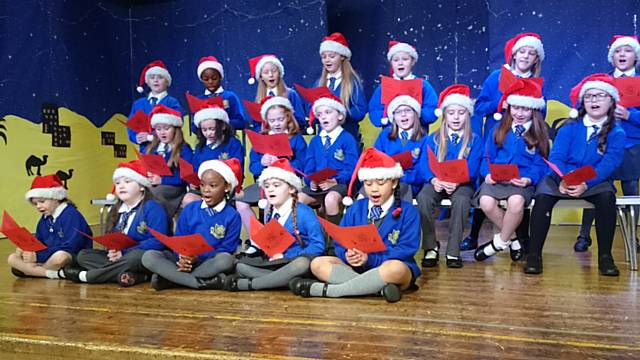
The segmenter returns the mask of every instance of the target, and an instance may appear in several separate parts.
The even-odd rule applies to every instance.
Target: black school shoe
[[[474,239],[470,236],[468,236],[464,239],[463,239],[459,246],[460,250],[463,251],[475,250],[478,246],[478,239]]]
[[[543,265],[541,256],[536,254],[529,254],[526,259],[525,266],[524,264],[523,271],[526,275],[527,274],[537,275],[542,273]]]
[[[224,274],[219,274],[211,278],[197,278],[198,285],[197,290],[222,290],[224,286],[226,275]]]
[[[430,249],[425,252],[425,256],[422,261],[421,263],[422,267],[434,267],[438,265],[439,259],[439,246],[440,246],[439,242],[436,242],[436,248],[434,249]],[[425,257],[431,252],[435,252],[435,257],[433,258],[429,258]]]
[[[159,291],[176,287],[178,287],[178,285],[155,273],[151,276],[151,286],[157,291]]]
[[[61,269],[58,270],[59,274],[59,276],[61,272],[63,274],[65,279],[72,281],[76,283],[82,283],[82,282],[79,277],[80,272],[85,271],[83,268],[77,267],[71,265],[67,265]]]
[[[33,276],[30,276],[25,274],[21,271],[17,269],[12,267],[11,269],[11,273],[15,276],[19,278],[33,278]]]
[[[598,263],[598,268],[601,275],[606,276],[619,276],[619,270],[615,264],[613,259],[611,255],[607,254],[600,257]]]
[[[575,252],[586,252],[591,244],[592,244],[592,240],[589,236],[585,237],[581,235],[579,235],[574,245],[574,248]]]
[[[463,268],[463,262],[461,257],[450,258],[447,256],[446,260],[446,264],[447,268]]]
[[[303,297],[311,297],[310,291],[311,287],[314,283],[319,283],[319,281],[312,279],[297,277],[295,277],[289,281],[289,288],[293,294]],[[326,296],[326,292],[327,290],[328,284],[324,284],[323,291],[323,296]]]
[[[524,256],[524,251],[523,242],[518,239],[514,239],[517,241],[519,241],[521,247],[517,250],[515,250],[510,247],[510,256],[512,260],[512,261],[516,262],[522,260]]]
[[[400,289],[398,285],[394,284],[386,284],[380,292],[381,296],[389,303],[393,303],[399,301],[401,298],[402,294]]]
[[[502,250],[496,248],[493,242],[493,240],[490,241],[478,247],[474,253],[474,258],[478,261],[483,261],[489,258],[491,256],[486,255],[484,251],[484,248],[488,246],[492,246],[496,254],[502,251]]]

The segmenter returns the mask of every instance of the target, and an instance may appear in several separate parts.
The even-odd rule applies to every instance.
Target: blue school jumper
[[[494,133],[497,129],[497,127],[491,132],[491,136],[487,139],[485,147],[485,154],[482,158],[480,173],[483,180],[489,172],[489,159],[492,164],[517,164],[519,171],[520,178],[530,178],[532,183],[530,184],[535,186],[547,172],[548,168],[542,157],[538,148],[532,150],[528,150],[524,137],[518,138],[513,131],[508,131],[501,147],[496,144],[494,140]]]
[[[499,89],[499,81],[501,70],[501,69],[494,70],[487,78],[483,84],[482,89],[475,103],[473,116],[471,118],[471,125],[473,133],[480,135],[486,140],[488,135],[492,133],[493,127],[500,121],[493,118],[493,114],[497,112],[499,102],[503,94]],[[546,116],[546,108],[542,110],[543,117]],[[545,98],[544,94],[545,92],[543,87],[542,91]]]
[[[335,178],[339,184],[344,184],[348,186],[359,156],[357,143],[351,134],[343,130],[340,134],[327,150],[324,150],[323,139],[318,135],[314,136],[309,144],[304,168],[304,172],[309,175],[325,168],[333,168],[338,172]],[[309,185],[310,181],[305,178],[305,182]]]
[[[389,139],[389,135],[392,131],[392,127],[385,127],[380,133],[374,145],[374,148],[391,156],[399,154],[407,151],[411,151],[413,165],[410,169],[403,169],[404,175],[399,181],[412,186],[413,194],[417,194],[425,181],[424,173],[421,169],[419,164],[427,161],[427,154],[423,152],[427,136],[423,136],[420,140],[415,141],[410,139],[406,140],[403,146],[403,141],[399,136],[394,140]]]
[[[325,246],[324,234],[320,223],[313,209],[306,205],[298,202],[296,207],[297,213],[297,226],[302,240],[305,246],[301,246],[297,239],[292,244],[283,254],[283,258],[291,259],[303,255],[320,256],[324,254]],[[291,211],[283,227],[295,238],[293,223],[293,214]]]
[[[637,163],[640,161],[640,156],[638,156],[638,149],[630,149],[640,145],[640,107],[631,107],[626,109],[630,112],[628,120],[618,119],[620,125],[625,132],[626,136],[625,149],[626,154],[625,155],[622,163],[616,171],[614,172],[613,177],[624,181],[637,180],[640,169],[640,164]],[[609,73],[613,78],[615,69]]]
[[[421,273],[420,269],[416,263],[415,256],[420,246],[421,241],[420,228],[420,216],[418,211],[415,206],[402,200],[400,205],[402,212],[397,218],[393,218],[392,213],[396,208],[395,201],[385,216],[381,219],[381,223],[378,227],[378,231],[387,249],[386,251],[382,252],[368,254],[368,259],[364,266],[364,270],[368,270],[379,267],[384,262],[388,260],[398,260],[404,262],[410,269],[415,280]],[[350,226],[367,225],[369,222],[368,216],[369,210],[368,208],[369,200],[367,198],[355,201],[354,205],[348,208],[339,226]],[[345,255],[347,250],[335,241],[335,252],[337,257],[348,265]]]
[[[475,185],[479,173],[481,160],[485,155],[483,140],[477,134],[472,134],[472,137],[467,145],[464,156],[467,161],[470,184]],[[458,140],[457,144],[453,144],[449,136],[447,136],[447,152],[445,156],[445,161],[458,159],[458,155],[461,149],[462,143],[462,139]],[[438,139],[438,143],[436,143],[436,137],[440,137],[437,132],[428,136],[428,137],[425,143],[424,152],[428,151],[426,146],[429,146],[436,156],[436,159],[439,156],[441,139]],[[428,162],[428,155],[424,154],[425,160],[422,164],[424,173],[425,183],[429,183],[435,177],[430,168]]]
[[[198,256],[198,265],[219,253],[228,253],[233,254],[240,243],[240,233],[242,225],[239,213],[227,203],[220,213],[206,206],[202,208],[204,201],[196,201],[187,205],[180,214],[177,222],[175,236],[181,236],[195,234],[201,234],[205,239],[214,249]],[[177,259],[179,254],[174,253]]]
[[[129,117],[130,119],[138,110],[142,110],[145,114],[149,114],[152,111],[153,107],[150,100],[146,97],[142,97],[137,100],[133,103]],[[170,108],[178,111],[182,114],[185,113],[179,101],[175,98],[169,95],[167,95],[156,104],[161,104]],[[129,139],[132,143],[137,144],[136,138],[136,134],[132,129],[127,128],[128,134]]]
[[[438,96],[434,89],[428,80],[422,80],[422,107],[420,115],[420,124],[426,129],[428,129],[429,125],[437,120],[437,116],[434,114],[434,110],[437,108]],[[369,102],[369,117],[372,124],[377,127],[382,127],[381,118],[383,117],[384,109],[384,105],[381,101],[381,84],[375,90],[373,95]],[[391,114],[389,114],[390,118],[387,127],[391,122]]]
[[[87,249],[91,249],[93,245],[91,240],[78,232],[78,230],[91,236],[92,232],[84,217],[74,206],[67,204],[66,207],[55,220],[50,216],[42,216],[37,225],[36,230],[35,237],[47,246],[47,249],[36,251],[37,263],[45,263],[51,255],[58,251],[64,251],[73,254],[77,254],[80,250]]]
[[[301,129],[306,129],[307,126],[306,115],[303,105],[302,99],[295,89],[286,87],[288,93],[287,97],[291,103],[293,108],[294,117],[298,123]],[[254,119],[251,119],[252,125],[254,131],[260,132],[262,124]]]
[[[224,89],[220,92],[204,94],[198,96],[199,99],[207,99],[213,97],[221,96],[223,100],[224,109],[228,115],[230,124],[235,130],[240,129],[244,129],[246,126],[246,122],[243,105],[236,93],[229,90]],[[198,131],[191,121],[193,133]]]
[[[180,178],[180,172],[178,166],[171,167],[172,176],[161,176],[161,185],[168,185],[186,187],[187,183]],[[180,157],[188,162],[192,162],[193,153],[189,144],[183,143],[181,150]],[[164,153],[163,158],[167,161],[170,159],[173,149]],[[140,145],[140,152],[144,154],[146,151],[147,143]],[[150,153],[157,155],[157,147]],[[193,170],[197,172],[197,168]]]
[[[350,105],[347,110],[346,119],[342,125],[344,129],[354,136],[354,138],[359,141],[361,137],[359,131],[359,122],[363,120],[368,110],[367,100],[361,83],[354,79],[351,80],[352,88],[352,93],[350,101]],[[332,93],[339,98],[341,89],[342,81],[333,90],[327,86]],[[314,87],[319,87],[319,79],[314,83]]]
[[[139,244],[122,250],[123,254],[136,249],[145,250],[162,250],[166,247],[147,230],[150,228],[163,234],[167,234],[169,230],[169,224],[167,215],[164,207],[154,200],[146,200],[142,206],[136,210],[134,217],[126,235],[135,240]]]
[[[303,170],[305,164],[307,149],[307,144],[302,135],[301,134],[297,134],[289,138],[289,142],[293,153],[293,156],[289,158],[291,165],[294,169]],[[249,171],[253,174],[254,180],[257,180],[262,172],[266,168],[260,163],[264,154],[257,153],[253,148],[250,152],[250,158]]]
[[[197,145],[190,163],[194,166],[194,170],[197,174],[200,165],[205,161],[210,160],[224,160],[232,158],[237,158],[241,164],[241,169],[244,169],[244,149],[240,141],[233,135],[226,143],[220,144],[213,148],[206,144],[202,146]]]
[[[625,139],[625,133],[621,126],[617,124],[611,129],[607,136],[606,148],[603,154],[598,151],[598,139],[587,142],[587,129],[584,125],[582,118],[566,123],[559,130],[554,142],[548,159],[553,163],[557,165],[561,172],[565,174],[582,166],[591,165],[594,167],[597,177],[586,182],[589,189],[605,181],[612,183],[611,175],[622,161],[624,153]],[[561,178],[551,171],[550,174],[559,184]]]

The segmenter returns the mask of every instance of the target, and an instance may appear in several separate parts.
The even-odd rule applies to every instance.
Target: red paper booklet
[[[272,220],[265,225],[261,224],[256,218],[251,218],[250,223],[250,237],[259,247],[266,254],[271,258],[277,254],[283,254],[291,245],[296,240],[276,219]]]
[[[140,161],[143,163],[148,172],[155,174],[159,176],[171,176],[173,175],[165,160],[161,155],[153,154],[143,154],[138,151],[134,149],[135,152]]]
[[[81,231],[76,229],[79,233],[88,238],[104,246],[106,249],[118,251],[134,246],[135,246],[139,243],[125,234],[121,232],[115,232],[109,233],[99,236],[92,236]]]
[[[151,126],[150,119],[146,113],[142,110],[138,110],[126,123],[124,122],[122,123],[134,132],[139,133],[143,132],[150,133],[152,132]]]
[[[214,249],[204,238],[201,234],[196,234],[181,236],[168,236],[149,228],[150,233],[162,243],[178,254],[191,257],[200,255],[213,250]]]
[[[246,133],[250,140],[252,146],[255,151],[261,154],[270,154],[279,157],[288,157],[293,155],[288,136],[285,134],[264,135],[250,130],[246,130]]]
[[[180,176],[182,180],[193,186],[197,188],[200,187],[200,181],[197,174],[194,170],[193,166],[187,161],[181,158],[180,158],[179,162]]]
[[[422,79],[402,80],[395,79],[387,76],[381,76],[381,103],[386,105],[398,95],[408,95],[414,98],[420,103],[422,103]]]
[[[619,104],[625,107],[640,107],[640,77],[625,77],[623,78],[618,78],[614,79],[614,82],[619,91],[620,95],[620,99]]]
[[[557,165],[545,159],[543,159],[555,173],[562,178],[567,186],[575,186],[588,181],[596,177],[597,175],[592,165],[587,165],[580,168],[574,170],[566,174],[562,173]]]
[[[10,241],[16,245],[20,250],[33,252],[43,250],[48,247],[35,237],[30,231],[23,227],[20,227],[10,215],[7,211],[3,211],[3,222],[0,231],[5,234]]]
[[[493,164],[489,163],[489,168],[492,180],[496,182],[508,182],[514,179],[520,179],[519,169],[516,164]]]
[[[335,169],[331,168],[325,168],[314,173],[306,176],[309,180],[317,184],[324,182],[324,181],[329,179],[336,175],[337,175],[337,171]]]
[[[264,121],[262,118],[261,112],[261,108],[260,104],[246,100],[243,100],[243,103],[249,115],[257,122],[264,125]]]
[[[406,151],[392,156],[393,159],[401,165],[403,170],[410,169],[413,165],[413,160],[411,151]]]
[[[318,216],[319,221],[330,236],[343,247],[347,249],[357,249],[365,253],[385,252],[387,248],[381,238],[375,225],[371,224],[359,226],[342,227],[334,224]]]
[[[428,147],[428,156],[429,166],[434,175],[441,181],[458,184],[463,184],[470,181],[469,177],[467,159],[450,160],[442,162],[439,162],[430,147]]]

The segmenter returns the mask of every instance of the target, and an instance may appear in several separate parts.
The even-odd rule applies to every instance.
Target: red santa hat
[[[446,107],[450,105],[455,104],[462,106],[467,109],[470,115],[473,115],[473,101],[470,97],[470,89],[467,85],[459,84],[455,84],[447,87],[440,93],[438,103],[438,107],[434,111],[435,115],[439,117],[442,116],[443,112]]]
[[[572,118],[577,118],[578,114],[577,107],[579,102],[582,102],[582,99],[586,91],[590,89],[598,89],[607,93],[616,101],[620,100],[619,92],[614,82],[614,78],[607,74],[601,73],[593,74],[586,77],[578,84],[571,89],[570,94],[570,99],[574,107],[570,112],[569,116]]]
[[[321,43],[319,50],[319,54],[322,55],[323,52],[330,51],[335,52],[347,58],[347,59],[351,59],[352,54],[349,48],[348,43],[346,39],[342,34],[338,32],[333,33],[324,37]]]
[[[199,61],[199,64],[197,70],[197,74],[199,79],[201,79],[201,75],[206,69],[211,68],[219,72],[222,80],[224,77],[224,69],[222,64],[213,56],[202,57]]]
[[[293,112],[293,107],[291,103],[287,97],[277,96],[267,96],[261,100],[260,107],[260,114],[263,122],[267,122],[267,112],[271,107],[276,106],[281,106],[286,108]]]
[[[374,148],[368,148],[361,155],[355,167],[348,189],[347,196],[343,200],[343,204],[346,206],[350,206],[353,204],[352,193],[353,186],[357,177],[360,181],[382,179],[400,179],[404,174],[401,165],[390,156]]]
[[[161,60],[155,60],[144,67],[140,75],[139,80],[138,86],[136,89],[138,93],[144,93],[144,86],[149,78],[153,75],[160,75],[168,80],[168,85],[171,86],[172,79],[167,67]]]
[[[169,108],[161,104],[157,104],[153,109],[149,115],[150,115],[151,120],[150,120],[152,128],[153,127],[158,124],[165,124],[170,125],[176,127],[182,127],[182,115],[179,111]]]
[[[502,112],[504,102],[512,106],[520,106],[532,109],[541,110],[545,108],[546,102],[542,94],[542,88],[543,78],[519,78],[512,84],[502,96],[498,105],[497,111],[493,116],[495,120],[501,120],[503,116],[501,112]]]
[[[249,65],[251,74],[251,78],[247,80],[250,85],[254,84],[259,80],[262,68],[265,64],[270,62],[274,64],[278,68],[280,73],[280,77],[284,77],[284,67],[280,60],[275,55],[271,54],[265,54],[249,59]]]
[[[327,106],[334,109],[343,115],[346,115],[347,110],[340,98],[334,95],[327,87],[305,88],[297,84],[294,84],[295,88],[306,101],[312,104],[312,110],[309,117],[308,129],[305,131],[310,135],[314,133],[313,126],[316,116],[315,114],[320,106]]]
[[[64,186],[60,178],[55,174],[49,174],[51,175],[40,176],[36,176],[32,182],[30,190],[26,193],[25,197],[27,201],[31,201],[32,198],[41,198],[48,199],[63,200],[67,198],[67,190]]]
[[[198,170],[198,176],[201,180],[204,173],[209,170],[213,170],[222,176],[227,183],[228,183],[238,196],[242,196],[243,169],[240,162],[236,157],[224,160],[209,160],[202,163]]]
[[[390,63],[393,56],[399,52],[405,52],[409,54],[416,62],[419,56],[414,46],[407,43],[395,41],[389,41],[388,45],[387,58]]]
[[[513,54],[518,51],[521,47],[528,46],[533,47],[536,51],[540,61],[543,61],[545,57],[545,54],[543,46],[540,35],[536,33],[521,33],[508,40],[505,44],[504,52],[505,58],[505,63],[510,65]]]
[[[617,48],[624,46],[630,46],[634,51],[636,55],[636,61],[640,61],[640,44],[637,36],[615,35],[611,38],[608,54],[608,61],[613,65],[613,56]]]
[[[390,77],[382,76],[381,79],[381,100],[385,105],[384,113],[381,119],[382,125],[387,125],[389,122],[389,114],[393,114],[400,105],[408,105],[420,115],[422,103],[422,81],[418,79],[410,80],[398,80]]]
[[[133,161],[119,163],[112,176],[112,181],[115,183],[117,179],[124,177],[128,178],[147,188],[151,186],[151,183],[147,175],[148,173],[147,169],[144,165],[142,161],[138,160],[131,160]]]
[[[223,97],[217,96],[202,100],[197,98],[187,92],[185,95],[190,109],[194,114],[193,119],[194,125],[199,128],[202,121],[211,119],[224,121],[228,124],[230,120],[227,113],[224,108]]]
[[[296,173],[295,169],[293,168],[288,160],[284,158],[280,158],[274,162],[262,172],[258,179],[258,183],[260,187],[264,187],[264,183],[266,180],[274,178],[279,179],[287,183],[298,191],[302,190],[303,183]]]

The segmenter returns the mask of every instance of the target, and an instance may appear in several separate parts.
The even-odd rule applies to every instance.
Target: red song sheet
[[[16,245],[20,250],[33,252],[43,250],[48,247],[35,237],[30,231],[23,227],[20,227],[10,215],[7,211],[3,211],[3,222],[0,231],[5,234],[10,241]]]
[[[279,157],[289,157],[293,155],[288,136],[285,134],[264,135],[250,130],[246,130],[246,133],[250,140],[252,146],[255,151],[261,154],[270,154]]]
[[[250,230],[251,238],[259,247],[263,251],[271,258],[277,254],[283,254],[291,245],[296,240],[276,219],[272,220],[265,225],[261,224],[258,220],[252,218],[250,224]]]
[[[175,252],[181,255],[190,257],[197,256],[210,251],[214,249],[204,238],[201,234],[196,234],[181,236],[175,236],[171,237],[158,232],[150,228],[149,231],[161,242]]]
[[[359,226],[342,227],[334,224],[318,216],[320,222],[328,234],[345,249],[357,249],[365,253],[385,252],[387,248],[381,238],[375,225],[371,224]]]
[[[450,160],[442,162],[439,162],[430,147],[428,147],[428,157],[430,169],[437,178],[441,181],[458,184],[463,184],[469,182],[468,165],[466,159]]]

